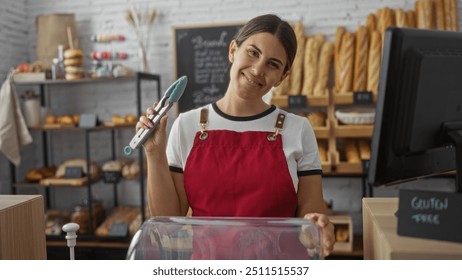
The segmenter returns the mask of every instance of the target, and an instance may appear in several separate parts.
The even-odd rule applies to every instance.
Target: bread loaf
[[[416,10],[417,28],[424,29],[430,29],[434,28],[433,6],[433,1],[431,0],[417,0],[415,4]]]
[[[458,11],[458,7],[457,0],[443,0],[444,19],[445,25],[445,29],[449,31],[457,31],[459,30]]]
[[[367,17],[366,22],[366,26],[370,35],[373,31],[377,30],[377,18],[375,14],[369,14]]]
[[[371,34],[370,39],[370,43],[368,60],[367,83],[367,91],[370,91],[376,94],[378,93],[379,77],[380,68],[381,64],[381,60],[382,44],[380,32],[376,31]]]
[[[414,10],[409,10],[405,12],[406,18],[406,23],[409,28],[415,28],[417,27],[416,20],[416,14]]]
[[[361,160],[369,160],[371,151],[370,148],[370,143],[365,139],[359,139],[358,142],[359,151]]]
[[[399,8],[395,10],[395,14],[396,26],[399,27],[404,28],[402,27],[407,27],[406,18],[406,16],[404,10],[400,8]]]
[[[308,114],[308,116],[307,116],[310,122],[313,127],[325,127],[326,125],[326,114],[322,112],[319,111],[315,111]]]
[[[308,96],[313,95],[314,88],[318,77],[318,65],[319,55],[320,51],[325,39],[323,34],[318,34],[310,39],[308,43],[305,62],[304,67],[304,79],[303,83],[302,94]]]
[[[387,7],[385,8],[383,8],[383,10],[381,14],[381,26],[379,30],[380,30],[382,38],[382,42],[387,28],[395,25],[396,23],[394,10],[391,9]]]
[[[334,75],[335,79],[334,84],[334,91],[339,93],[340,89],[340,52],[341,48],[342,38],[346,31],[346,29],[342,26],[338,26],[336,30],[335,38],[334,59]]]
[[[326,142],[322,141],[320,141],[318,142],[318,146],[320,161],[323,163],[328,162],[328,160]]]
[[[356,40],[355,49],[354,79],[353,80],[353,91],[365,91],[367,88],[367,66],[368,62],[369,42],[369,37],[367,28],[365,26],[361,26],[357,29],[355,40]]]
[[[324,42],[321,49],[318,67],[319,71],[318,72],[318,77],[314,91],[314,96],[322,96],[326,95],[326,91],[328,84],[329,77],[330,71],[330,66],[331,66],[334,54],[334,44],[330,42]]]
[[[299,21],[294,30],[296,35],[297,43],[297,50],[295,58],[292,66],[291,75],[291,80],[290,78],[291,86],[289,92],[290,95],[298,95],[301,93],[302,85],[302,80],[303,76],[302,75],[303,69],[304,53],[305,47],[304,49],[305,40],[304,29],[301,21]]]
[[[434,6],[435,24],[435,28],[439,30],[445,30],[445,23],[444,4],[444,0],[434,0]]]
[[[351,139],[345,139],[344,144],[345,157],[348,163],[359,163],[360,161],[360,157],[358,149],[355,141]]]
[[[343,93],[352,91],[353,75],[354,60],[355,42],[355,37],[351,32],[346,32],[342,37],[341,48],[339,58],[339,84],[340,82],[339,92]]]

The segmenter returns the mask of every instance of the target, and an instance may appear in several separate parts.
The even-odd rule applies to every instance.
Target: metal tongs
[[[161,119],[180,98],[185,90],[188,80],[186,76],[182,76],[171,85],[167,90],[164,95],[158,103],[154,109],[154,114],[147,116],[153,123],[153,127],[148,129],[140,128],[130,142],[129,145],[124,148],[125,155],[131,155],[134,149],[139,148],[146,140],[156,128],[159,124]]]

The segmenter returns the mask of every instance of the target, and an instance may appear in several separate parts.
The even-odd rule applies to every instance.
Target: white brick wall
[[[36,30],[35,19],[38,15],[54,13],[75,13],[76,17],[80,46],[86,53],[96,50],[104,50],[109,45],[90,43],[90,35],[100,33],[118,33],[126,35],[127,42],[113,44],[114,49],[129,52],[129,59],[124,64],[136,69],[137,65],[135,37],[125,20],[125,11],[131,2],[140,7],[156,7],[159,13],[153,29],[150,54],[153,71],[161,75],[163,91],[174,79],[172,36],[172,26],[246,21],[253,16],[264,13],[275,13],[292,22],[302,20],[307,34],[322,33],[332,42],[336,26],[342,25],[352,30],[365,21],[367,14],[384,7],[411,9],[414,5],[414,0],[286,0],[282,1],[274,0],[263,1],[251,0],[167,0],[162,1],[92,0],[71,1],[55,0],[28,1],[24,0],[0,0],[0,72],[0,77],[4,78],[8,69],[23,61],[35,61]],[[103,119],[107,119],[114,113],[134,113],[133,87],[130,83],[113,85],[90,85],[71,88],[54,87],[49,90],[48,98],[55,109],[55,114],[70,113],[98,112]],[[326,201],[333,201],[334,210],[351,212],[354,216],[355,231],[361,230],[361,180],[357,178],[329,178],[324,180]],[[52,155],[56,164],[72,156],[79,156],[82,146],[82,139],[75,135],[54,135],[52,139],[53,146],[63,151]],[[69,208],[79,202],[85,191],[79,196],[67,190],[53,191],[57,205]],[[26,167],[40,165],[40,161],[36,162],[40,155],[39,144],[37,140],[34,144],[24,149],[24,167],[19,172],[22,176]],[[108,142],[108,135],[91,135],[95,146],[92,152],[96,159],[103,160],[108,158],[105,147]],[[139,192],[135,182],[121,187],[122,196],[126,203],[136,204]],[[0,162],[0,193],[8,192],[8,166],[2,158]],[[105,186],[98,186],[93,189],[109,205],[112,198],[110,189]],[[118,134],[119,145],[124,145],[131,135],[131,131]],[[143,109],[152,101],[152,93],[146,90],[143,100]],[[381,195],[391,195],[385,191]],[[462,8],[462,0],[458,4]]]

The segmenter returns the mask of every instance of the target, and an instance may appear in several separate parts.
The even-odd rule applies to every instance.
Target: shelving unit
[[[41,134],[43,166],[50,166],[48,139],[51,133],[60,132],[84,134],[85,144],[82,158],[85,158],[87,163],[87,170],[90,170],[91,159],[90,144],[90,135],[94,133],[105,131],[110,133],[110,146],[111,154],[107,156],[114,160],[116,159],[116,148],[122,150],[124,147],[116,147],[115,135],[116,131],[127,129],[133,129],[134,125],[127,125],[107,126],[103,124],[99,124],[95,127],[86,128],[78,127],[49,127],[39,126],[30,128],[31,131],[35,131]],[[89,78],[71,81],[63,80],[47,80],[39,82],[17,82],[15,86],[39,86],[41,105],[47,107],[45,95],[46,87],[57,85],[72,85],[102,83],[110,83],[131,82],[135,84],[136,112],[137,116],[141,115],[141,94],[143,81],[154,81],[157,86],[157,97],[159,101],[161,97],[161,89],[160,76],[155,74],[143,73],[136,72],[133,77],[115,78],[99,78],[95,79]],[[29,187],[43,187],[45,190],[45,205],[48,210],[52,205],[50,194],[50,188],[68,187],[68,191],[73,191],[73,188],[86,188],[87,192],[88,209],[88,213],[93,213],[93,208],[92,185],[96,182],[91,177],[90,172],[87,172],[86,177],[81,180],[75,180],[70,184],[66,182],[62,184],[54,182],[51,186],[42,180],[42,184],[36,183],[32,184],[17,181],[16,167],[11,164],[11,177],[12,193],[16,193],[17,189]],[[140,168],[138,182],[139,180],[141,219],[145,220],[145,178],[143,154],[142,149],[139,149],[138,157]],[[98,242],[99,246],[103,246],[107,243],[108,247],[113,246],[114,239],[108,238],[105,240],[94,235],[95,229],[93,226],[92,215],[88,215],[89,230],[90,234],[83,236],[79,236],[84,242]],[[114,192],[114,207],[118,206],[117,183],[112,183]],[[54,247],[59,242],[56,237],[48,236],[47,239]],[[117,246],[124,246],[120,244],[127,244],[128,240],[119,239],[116,242]],[[64,237],[59,236],[59,241]]]

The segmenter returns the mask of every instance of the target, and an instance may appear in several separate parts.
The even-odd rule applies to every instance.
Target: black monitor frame
[[[391,185],[456,170],[458,176],[455,192],[462,192],[462,182],[459,178],[462,173],[462,33],[446,31],[396,28],[392,26],[385,33],[374,129],[371,145],[371,155],[368,174],[368,183],[372,186]]]

